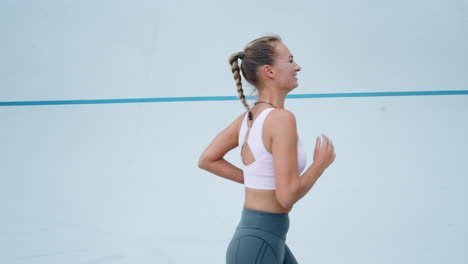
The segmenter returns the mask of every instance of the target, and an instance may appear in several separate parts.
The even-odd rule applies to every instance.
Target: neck
[[[272,92],[265,89],[260,92],[259,90],[259,95],[257,101],[265,101],[269,102],[278,108],[283,109],[284,109],[284,105],[286,94],[282,95],[278,93]]]

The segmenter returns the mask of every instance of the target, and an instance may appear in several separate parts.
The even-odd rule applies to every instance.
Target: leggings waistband
[[[242,215],[240,222],[237,228],[239,229],[244,228],[251,228],[263,230],[272,233],[285,239],[289,228],[289,214],[285,213],[274,213],[255,210],[243,208]]]

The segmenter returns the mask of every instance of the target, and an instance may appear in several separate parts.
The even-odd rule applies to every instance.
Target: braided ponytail
[[[263,65],[273,65],[273,61],[276,55],[275,48],[276,43],[281,41],[280,36],[266,36],[254,40],[245,47],[244,51],[232,54],[229,59],[229,63],[235,80],[239,97],[245,107],[248,111],[248,120],[251,124],[253,119],[251,109],[246,100],[242,86],[240,70],[242,70],[242,74],[249,83],[255,86],[259,85],[259,79],[257,75],[257,69]],[[238,59],[242,59],[242,65],[239,67]]]
[[[247,102],[244,93],[242,86],[241,78],[240,69],[238,62],[238,59],[243,57],[243,53],[234,53],[229,59],[229,62],[231,66],[231,70],[234,76],[234,80],[235,80],[239,97],[248,112],[248,117],[249,121],[252,121],[252,114],[250,110],[250,107]]]
[[[229,59],[229,63],[235,80],[239,97],[248,112],[248,118],[247,122],[248,128],[244,140],[244,144],[246,144],[253,121],[251,110],[246,100],[242,86],[240,70],[242,70],[242,74],[249,83],[255,86],[259,85],[259,79],[256,72],[258,68],[263,65],[272,65],[276,55],[275,50],[275,44],[281,40],[280,36],[266,36],[254,40],[247,45],[244,51],[232,54]],[[243,60],[240,69],[238,61],[239,59]]]

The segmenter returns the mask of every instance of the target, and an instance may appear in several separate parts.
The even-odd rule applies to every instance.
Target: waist
[[[272,233],[285,239],[289,228],[289,213],[275,213],[256,210],[250,209],[244,207],[242,213],[241,219],[237,229],[247,228],[251,228],[263,230]]]
[[[264,190],[245,187],[245,196],[244,207],[250,209],[260,211],[276,213],[289,213],[290,209],[283,208],[278,201],[276,195],[276,190]]]

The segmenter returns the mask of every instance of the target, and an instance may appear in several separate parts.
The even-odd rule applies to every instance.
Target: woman
[[[285,243],[289,222],[288,214],[295,203],[307,193],[324,171],[335,159],[333,143],[324,135],[317,137],[312,165],[301,175],[306,163],[306,156],[297,134],[296,121],[293,113],[283,108],[286,95],[298,86],[296,74],[302,69],[294,61],[289,49],[284,45],[279,37],[269,36],[251,41],[243,51],[232,55],[229,60],[240,98],[247,111],[235,119],[230,125],[217,135],[200,157],[199,167],[222,177],[245,185],[245,202],[240,222],[228,247],[226,258],[228,264],[271,263],[298,263]],[[241,68],[243,77],[258,90],[258,100],[251,109],[247,103],[243,91],[238,60],[242,61]],[[226,153],[240,145],[243,170],[234,166],[223,158]]]

